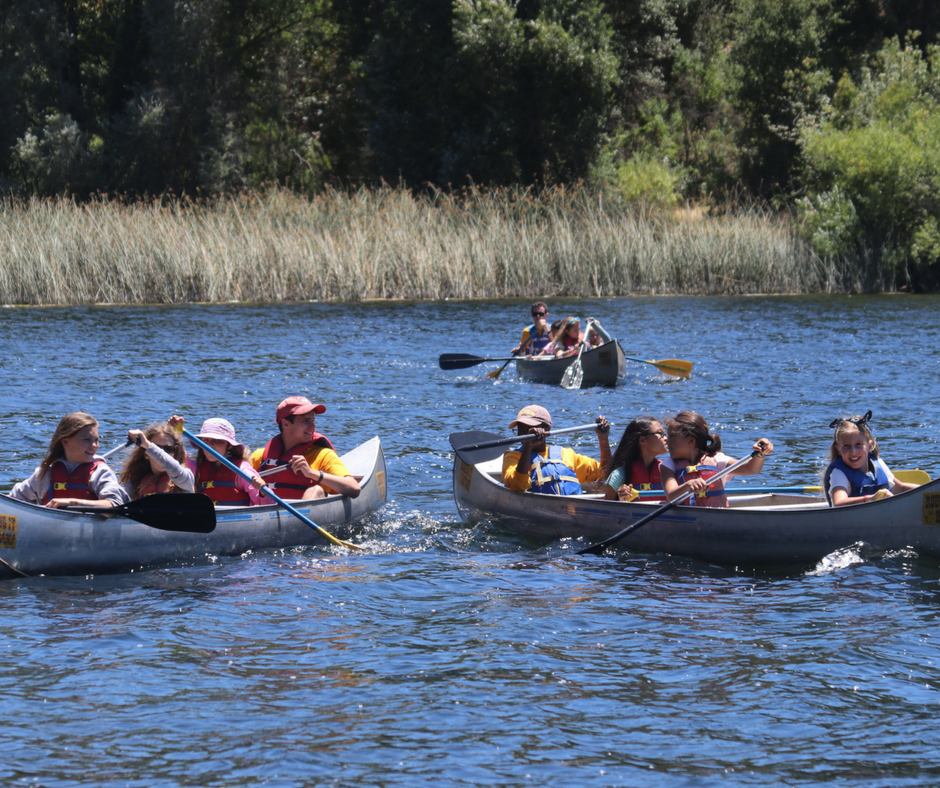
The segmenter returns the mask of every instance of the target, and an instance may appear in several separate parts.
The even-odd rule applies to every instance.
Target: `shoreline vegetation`
[[[164,304],[317,300],[347,302],[386,299],[416,300],[654,295],[797,294],[891,291],[892,276],[861,262],[820,258],[800,236],[794,218],[758,204],[718,213],[689,209],[643,209],[619,204],[584,185],[535,192],[522,189],[468,189],[452,194],[440,191],[418,196],[404,188],[330,190],[309,199],[281,189],[195,201],[183,198],[128,202],[101,196],[82,203],[63,198],[0,201],[0,305]]]

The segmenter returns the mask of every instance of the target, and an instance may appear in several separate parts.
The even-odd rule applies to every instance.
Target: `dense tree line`
[[[940,258],[940,145],[937,130],[937,12],[932,0],[296,0],[0,0],[0,191],[22,195],[115,193],[141,195],[216,193],[279,184],[311,194],[326,184],[392,183],[414,188],[520,184],[540,186],[587,180],[625,199],[663,205],[686,199],[715,204],[746,193],[796,205],[810,240],[821,254],[863,254],[886,259],[917,280]]]

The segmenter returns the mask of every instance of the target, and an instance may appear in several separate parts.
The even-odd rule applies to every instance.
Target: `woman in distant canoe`
[[[559,332],[553,345],[554,353],[556,358],[566,357],[577,354],[580,345],[584,338],[580,330],[580,318],[573,316],[567,318],[564,326]]]
[[[639,491],[659,491],[659,495],[641,498],[645,501],[665,501],[661,477],[659,456],[668,453],[666,434],[662,424],[652,416],[644,415],[636,418],[628,424],[610,460],[604,467],[604,474],[607,480],[604,489],[606,499],[628,501],[635,499]]]
[[[98,421],[87,413],[75,412],[67,415],[60,421],[51,439],[47,456],[30,477],[14,486],[10,498],[57,508],[79,505],[93,507],[112,507],[126,503],[129,497],[104,459],[97,456],[99,445]]]
[[[175,416],[165,423],[153,424],[144,431],[133,429],[128,431],[128,440],[138,447],[125,463],[120,479],[132,500],[159,493],[179,492],[194,493],[194,473],[186,465],[186,452],[180,434],[174,428],[174,424],[183,422],[180,417]]]
[[[731,476],[726,476],[709,486],[707,480],[737,461],[721,451],[721,437],[715,433],[709,434],[706,420],[696,412],[684,411],[672,419],[667,419],[669,457],[662,461],[661,478],[667,498],[671,501],[688,492],[694,492],[687,505],[714,507],[720,508],[729,506],[727,496],[724,492],[724,482],[730,480]],[[760,438],[752,447],[761,454],[751,458],[735,471],[733,475],[752,475],[760,472],[764,464],[764,458],[772,452],[774,446],[767,438]]]
[[[829,426],[835,430],[833,442],[830,448],[830,463],[824,474],[824,490],[830,505],[834,507],[876,500],[915,488],[919,485],[898,480],[879,456],[879,448],[868,424],[872,414],[870,410],[863,416],[836,419]]]

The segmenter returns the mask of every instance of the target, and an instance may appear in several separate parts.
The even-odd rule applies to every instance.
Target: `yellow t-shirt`
[[[562,462],[575,472],[582,486],[590,482],[603,480],[602,467],[600,462],[589,457],[578,454],[568,447],[562,447]],[[518,473],[516,469],[521,455],[521,451],[510,451],[503,454],[502,478],[506,487],[514,491],[527,491],[531,485],[530,475]],[[548,448],[540,455],[547,459],[548,455]]]
[[[342,477],[351,476],[350,472],[334,450],[322,445],[313,445],[303,455],[313,470]],[[255,470],[260,470],[264,449],[260,448],[251,453],[250,463]],[[324,483],[323,489],[328,493],[337,493]]]

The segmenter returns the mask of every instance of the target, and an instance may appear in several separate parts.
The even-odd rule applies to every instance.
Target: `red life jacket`
[[[635,490],[652,490],[663,491],[661,476],[661,463],[660,459],[655,459],[649,470],[641,460],[636,459],[631,467],[630,483]],[[661,496],[643,496],[642,501],[667,501],[665,494]]]
[[[237,488],[237,481],[239,477],[232,471],[220,463],[208,461],[204,459],[200,465],[196,480],[196,491],[207,494],[214,502],[229,505],[251,505],[251,500],[247,492]]]
[[[296,455],[303,455],[313,447],[317,445],[323,446],[333,449],[333,445],[327,437],[314,431],[312,442],[304,445],[293,447],[288,454],[285,450],[282,437],[278,435],[269,440],[265,447],[261,460],[259,470],[282,466],[284,470],[265,476],[265,480],[274,492],[281,497],[287,499],[300,499],[306,490],[317,483],[312,480],[294,472],[288,465],[290,458]]]
[[[695,505],[721,508],[729,506],[727,496],[724,492],[724,478],[707,488],[706,492],[694,495],[688,501],[688,505]],[[714,465],[708,465],[702,464],[712,458],[704,455],[696,465],[689,465],[682,469],[677,471],[676,476],[680,485],[689,479],[700,478],[708,480],[717,474],[720,470]]]
[[[104,460],[98,459],[91,462],[79,464],[70,474],[63,460],[56,460],[50,470],[50,486],[43,500],[44,504],[53,498],[74,498],[84,500],[98,500],[98,496],[91,488],[90,481],[95,469],[102,464],[107,464]]]
[[[171,481],[167,473],[162,473],[158,475],[148,471],[142,478],[138,487],[138,497],[142,498],[147,496],[156,494],[174,492],[178,489],[175,484]]]

